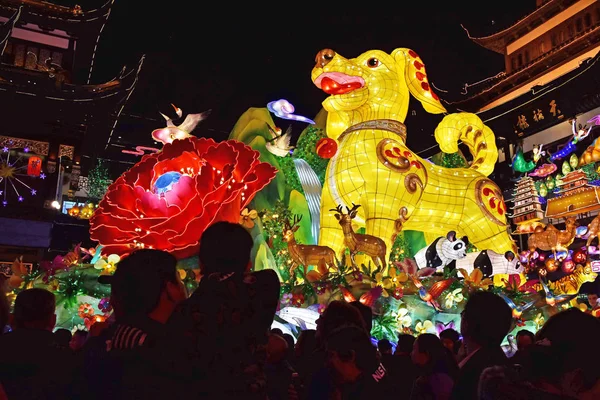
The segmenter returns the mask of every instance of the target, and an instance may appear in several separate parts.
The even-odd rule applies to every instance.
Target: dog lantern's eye
[[[378,67],[381,63],[377,58],[371,58],[367,60],[367,64],[370,68],[374,68]]]

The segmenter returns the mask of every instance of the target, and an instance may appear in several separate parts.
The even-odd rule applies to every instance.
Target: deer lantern
[[[318,265],[320,261],[324,261],[328,268],[337,269],[337,261],[334,250],[326,246],[310,245],[303,245],[296,242],[294,234],[299,228],[299,223],[303,217],[295,215],[293,222],[290,226],[289,221],[285,221],[283,236],[283,240],[287,242],[288,250],[292,260],[292,264],[290,270],[290,277],[294,274],[295,269],[300,265],[303,267],[305,277],[307,273],[308,266],[313,265]]]
[[[353,267],[356,269],[355,255],[360,252],[370,256],[377,267],[382,270],[386,267],[385,257],[386,255],[386,243],[381,239],[372,235],[360,234],[355,233],[352,227],[352,220],[357,216],[357,210],[360,206],[353,203],[351,209],[346,206],[347,214],[343,213],[342,205],[338,205],[336,209],[332,209],[329,211],[336,211],[335,217],[342,228],[344,236],[344,243],[350,252],[350,256]]]

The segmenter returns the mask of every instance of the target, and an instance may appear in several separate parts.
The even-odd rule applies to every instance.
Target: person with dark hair
[[[393,390],[396,395],[395,399],[409,399],[411,394],[411,390],[418,375],[417,369],[413,363],[411,355],[413,350],[414,343],[416,339],[413,335],[407,334],[399,334],[393,361],[389,363],[389,367],[384,363],[389,375],[393,386]]]
[[[365,320],[361,312],[361,308],[354,304],[339,300],[335,300],[330,303],[321,315],[316,321],[317,327],[315,336],[317,343],[317,350],[313,353],[304,377],[307,387],[309,388],[310,398],[328,393],[332,390],[334,379],[331,368],[327,367],[327,341],[330,335],[341,326],[350,324],[363,330],[364,334],[369,337],[365,324]],[[370,344],[373,353],[376,357],[376,349]]]
[[[390,383],[385,367],[378,361],[376,353],[366,332],[363,327],[352,324],[344,324],[331,331],[325,341],[328,356],[327,363],[332,379],[332,385],[311,390],[311,399],[328,399],[332,398],[351,399],[361,399],[382,398],[389,394]],[[327,391],[318,389],[326,389]]]
[[[389,355],[392,356],[393,354],[393,347],[391,343],[388,339],[382,339],[378,341],[377,346],[379,352],[381,356],[385,355]]]
[[[293,385],[293,377],[296,372],[289,361],[289,344],[282,336],[271,334],[268,339],[266,364],[265,367],[265,372],[267,380],[267,391],[269,400],[287,400],[289,396],[290,386]],[[296,393],[301,388],[293,388]]]
[[[410,356],[412,352],[415,340],[416,340],[414,336],[409,334],[398,334],[398,340],[395,353],[395,356],[399,356],[401,357],[406,356]]]
[[[295,343],[294,338],[291,334],[287,333],[281,335],[281,337],[285,339],[288,345],[288,349],[287,360],[291,365],[295,367],[296,362],[295,353]]]
[[[442,331],[439,336],[442,343],[451,353],[456,360],[458,352],[460,348],[461,344],[460,334],[456,330],[449,328]]]
[[[78,330],[74,332],[70,341],[69,346],[73,351],[78,352],[83,348],[86,341],[88,337],[88,332],[84,330]]]
[[[491,367],[482,372],[479,390],[479,398],[483,400],[510,399],[532,399],[547,400],[568,399],[591,400],[600,398],[600,369],[597,364],[600,357],[600,348],[592,343],[600,336],[600,320],[575,308],[570,308],[552,316],[536,335],[537,341],[528,348],[527,355],[522,369],[518,370],[512,367]]]
[[[111,285],[111,302],[117,320],[110,330],[110,336],[105,339],[105,347],[106,357],[99,361],[93,347],[84,346],[84,358],[86,366],[83,388],[94,388],[84,397],[99,398],[181,398],[190,395],[191,379],[193,372],[190,364],[185,363],[187,349],[191,345],[186,342],[185,337],[172,331],[167,323],[177,305],[186,298],[186,292],[177,270],[177,261],[174,256],[165,251],[149,249],[141,249],[133,252],[119,262],[114,274],[102,276],[98,279],[100,283]],[[104,382],[101,389],[94,384],[99,378]]]
[[[427,399],[445,400],[449,399],[451,394],[458,368],[455,361],[437,336],[430,334],[421,334],[416,339],[411,356],[414,364],[420,368],[420,375],[416,380],[410,398],[414,400]]]
[[[516,335],[517,347],[518,351],[523,351],[528,347],[534,344],[535,340],[535,335],[530,331],[523,329],[518,331]]]
[[[197,289],[188,300],[184,302],[178,311],[174,320],[195,342],[195,356],[199,370],[206,372],[205,376],[200,377],[197,384],[204,395],[210,398],[233,399],[263,399],[266,395],[266,383],[264,369],[268,336],[279,300],[280,287],[278,275],[272,269],[250,273],[252,265],[250,258],[253,241],[246,229],[237,223],[217,222],[206,229],[200,239],[199,261],[202,278]]]
[[[341,325],[351,323],[364,329],[367,334],[371,333],[365,325],[365,320],[358,307],[344,301],[336,300],[330,303],[316,322],[317,326],[316,333],[317,340],[321,341],[320,345],[324,345],[324,341],[330,333],[332,331]]]
[[[464,400],[477,399],[477,390],[480,376],[483,370],[493,365],[506,365],[507,359],[501,347],[502,341],[510,330],[513,318],[511,309],[501,297],[490,292],[483,291],[474,293],[470,296],[462,312],[461,325],[461,332],[467,351],[467,355],[459,364],[460,372],[452,393],[452,398]]]
[[[72,338],[72,334],[70,330],[62,328],[61,329],[57,329],[54,333],[55,342],[57,346],[61,348],[66,349],[70,348],[70,342]]]
[[[214,273],[219,274],[226,274],[235,273],[242,274],[249,271],[252,266],[250,258],[250,254],[253,247],[253,242],[252,238],[245,228],[238,224],[226,222],[217,222],[206,229],[202,235],[200,242],[199,257],[202,276],[208,276]]]
[[[308,371],[312,370],[312,366],[313,354],[317,349],[316,330],[303,330],[298,337],[295,347],[295,352],[296,368],[301,377],[304,377],[308,375]]]
[[[367,306],[363,304],[359,301],[354,301],[349,304],[356,308],[357,308],[361,315],[363,319],[364,324],[368,334],[370,335],[372,329],[373,321],[372,323],[373,313],[371,307]]]
[[[52,293],[43,289],[36,288],[24,290],[17,295],[12,316],[11,315],[13,331],[0,336],[0,384],[4,389],[9,399],[62,399],[71,398],[72,394],[71,390],[75,364],[75,359],[69,349],[62,349],[57,346],[52,331],[56,323],[55,306],[55,298]]]

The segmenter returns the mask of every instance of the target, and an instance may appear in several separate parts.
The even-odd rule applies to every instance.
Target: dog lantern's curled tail
[[[474,114],[468,113],[458,113],[445,116],[438,126],[435,131],[435,137],[443,153],[454,153],[458,151],[458,144],[459,140],[467,145],[473,157],[471,168],[487,176],[492,173],[498,157],[498,153],[495,141],[495,137],[493,131],[483,123],[479,117]]]

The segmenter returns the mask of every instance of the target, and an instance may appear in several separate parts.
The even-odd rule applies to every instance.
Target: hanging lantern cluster
[[[82,219],[90,219],[98,205],[93,203],[88,203],[86,204],[77,204],[67,210],[68,215],[75,218]]]

